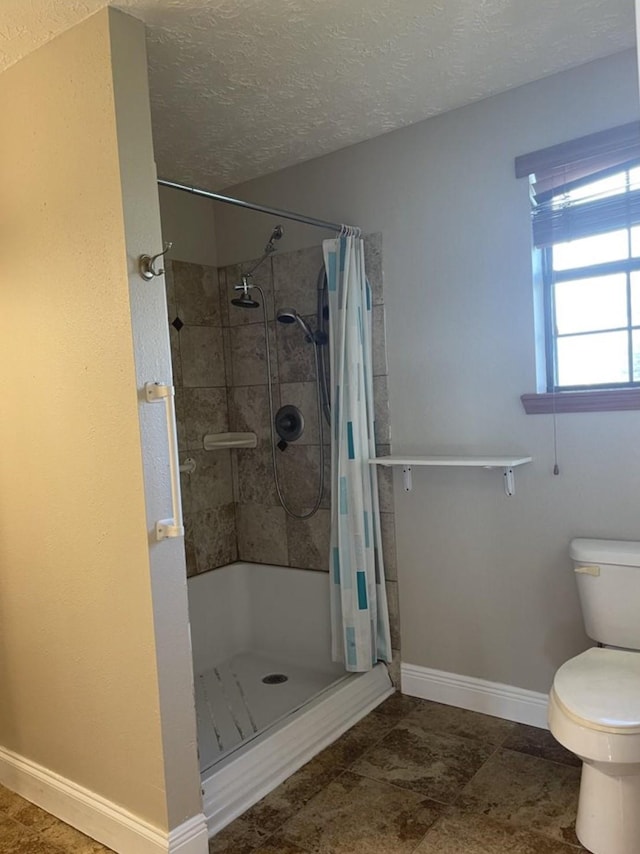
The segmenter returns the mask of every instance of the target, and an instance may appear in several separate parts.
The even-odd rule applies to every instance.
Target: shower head
[[[238,297],[230,301],[232,305],[243,308],[257,308],[261,305],[249,295],[249,290],[252,286],[248,283],[249,275],[247,274],[242,276],[242,284],[236,285],[234,289],[242,291],[242,294]]]
[[[231,304],[238,307],[245,308],[258,308],[261,304],[255,300],[247,293],[237,298],[231,300]]]
[[[284,233],[283,226],[279,224],[274,227],[268,242],[265,247],[264,251],[266,255],[272,254],[276,248],[274,242],[281,239]]]
[[[306,322],[298,313],[294,308],[283,308],[277,311],[277,320],[284,324],[290,324],[297,323],[303,331],[306,337],[311,343],[315,343],[315,336],[314,334]]]

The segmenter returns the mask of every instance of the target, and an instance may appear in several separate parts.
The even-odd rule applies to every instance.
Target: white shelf
[[[403,456],[383,456],[369,460],[370,463],[386,466],[443,466],[456,467],[460,466],[469,467],[496,468],[515,467],[532,461],[532,457],[497,456]]]
[[[412,491],[412,466],[465,467],[472,467],[490,469],[502,467],[505,492],[510,496],[514,494],[515,488],[514,468],[532,461],[532,457],[528,456],[443,456],[394,455],[369,459],[369,464],[389,467],[396,466],[403,468],[405,491]]]

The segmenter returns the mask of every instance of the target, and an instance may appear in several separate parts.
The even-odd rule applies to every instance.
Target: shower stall
[[[215,833],[331,742],[393,691],[386,664],[378,664],[370,673],[350,674],[331,660],[329,601],[330,497],[330,449],[325,277],[321,246],[287,252],[281,229],[276,225],[261,256],[218,269],[180,260],[166,262],[166,280],[176,404],[202,786],[209,833]],[[367,269],[373,291],[374,381],[377,453],[389,453],[389,431],[380,234],[365,238]],[[393,648],[399,648],[392,483],[387,469],[380,472],[380,508]]]

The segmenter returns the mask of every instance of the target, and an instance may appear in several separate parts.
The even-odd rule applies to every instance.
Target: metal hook
[[[165,270],[163,269],[156,270],[154,266],[157,259],[162,257],[167,254],[172,247],[172,242],[165,242],[163,251],[153,256],[151,256],[144,254],[139,257],[139,272],[142,278],[146,280],[150,280],[164,274]]]

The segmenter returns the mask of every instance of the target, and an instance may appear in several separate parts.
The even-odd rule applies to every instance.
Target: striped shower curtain
[[[348,671],[369,671],[378,660],[391,661],[391,645],[382,553],[376,466],[368,463],[375,455],[372,361],[372,293],[365,274],[363,240],[356,237],[342,237],[324,241],[323,248],[328,285],[332,423],[331,448],[331,600],[333,660],[344,662]]]

